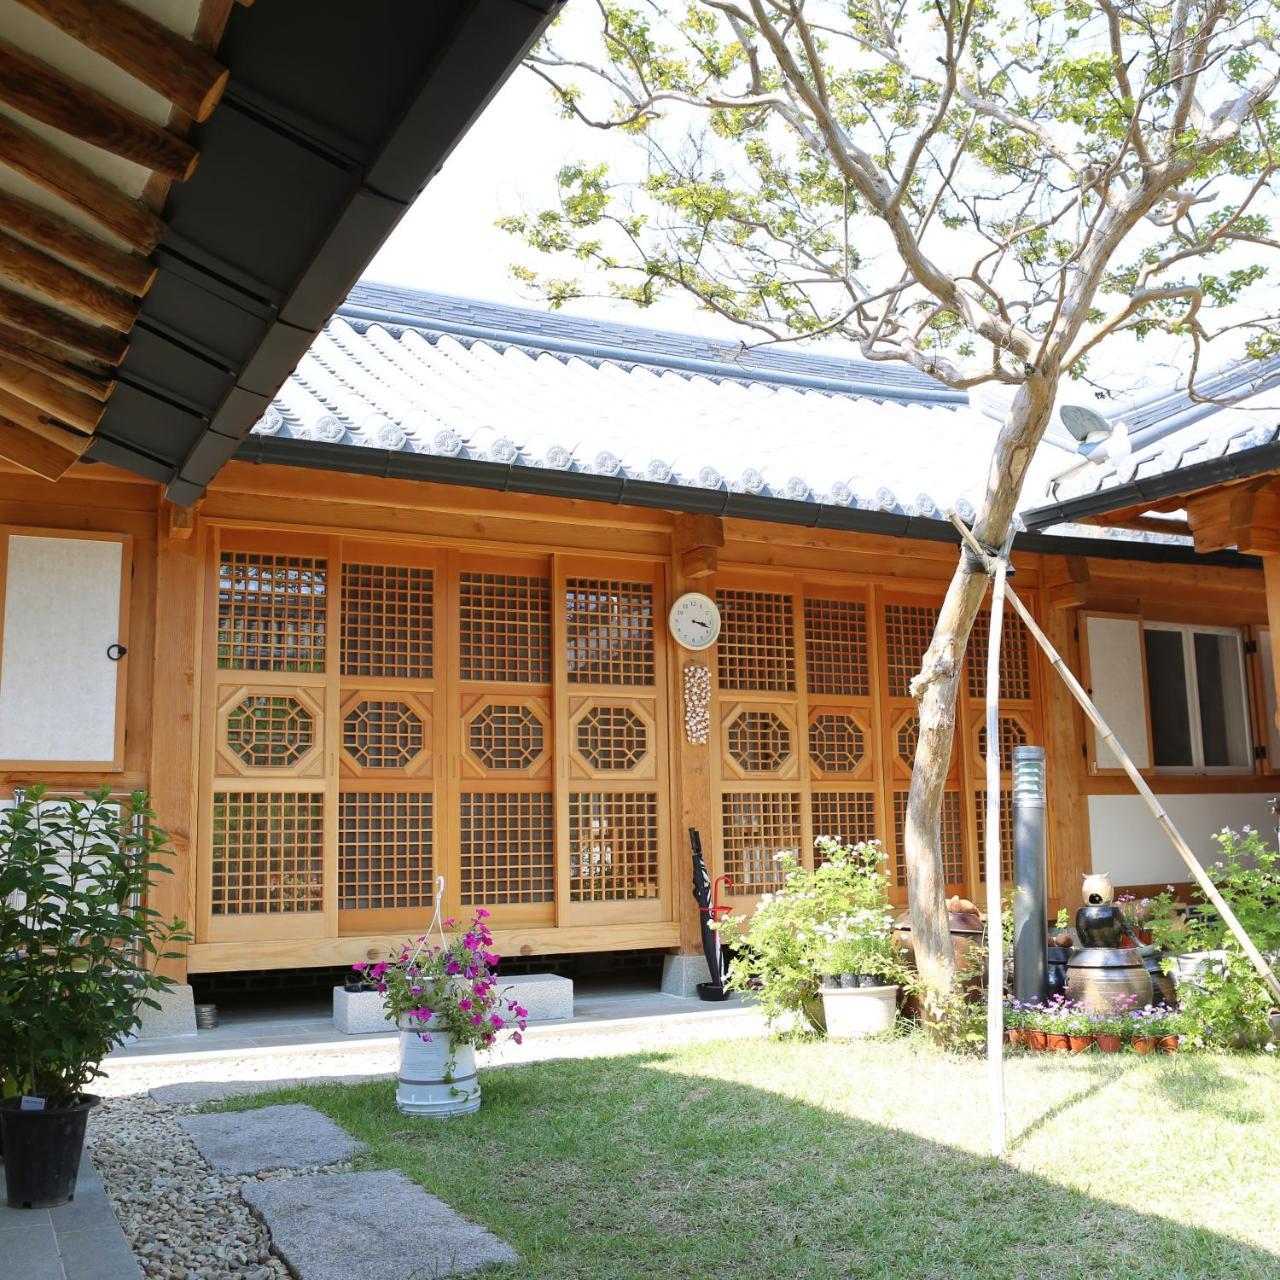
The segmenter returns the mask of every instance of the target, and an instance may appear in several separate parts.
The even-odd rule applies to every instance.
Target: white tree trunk
[[[957,694],[967,642],[987,589],[986,571],[963,552],[947,591],[921,671],[912,683],[920,725],[907,808],[904,835],[906,874],[914,949],[926,1011],[937,1007],[935,1001],[950,994],[954,981],[954,964],[948,924],[940,832],[943,796],[954,744]],[[1020,386],[995,446],[985,497],[974,526],[975,537],[986,547],[1002,545],[1015,513],[1027,467],[1050,419],[1057,379],[1036,376]]]

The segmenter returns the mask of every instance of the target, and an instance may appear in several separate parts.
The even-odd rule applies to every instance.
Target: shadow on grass
[[[351,1087],[315,1085],[237,1101],[232,1106],[256,1106],[285,1099],[311,1102],[370,1145],[367,1166],[400,1168],[466,1216],[487,1226],[517,1249],[522,1263],[483,1274],[526,1280],[697,1280],[723,1277],[892,1278],[1084,1280],[1102,1277],[1173,1280],[1280,1277],[1280,1257],[1175,1215],[1213,1215],[1212,1200],[1182,1209],[1161,1199],[1159,1158],[1117,1183],[1142,1203],[1165,1204],[1167,1216],[1148,1212],[897,1129],[848,1116],[778,1092],[702,1074],[682,1074],[676,1056],[656,1053],[590,1060],[565,1060],[487,1070],[483,1077],[485,1103],[479,1114],[443,1123],[409,1119],[395,1113],[393,1082],[375,1081]],[[1102,1130],[1078,1129],[1079,1151],[1063,1150],[1064,1171],[1080,1158],[1113,1172],[1122,1150],[1106,1127],[1106,1108],[1093,1109]],[[1100,1084],[1062,1102],[1056,1112],[1078,1104]],[[1235,1189],[1225,1184],[1214,1193],[1229,1200]]]

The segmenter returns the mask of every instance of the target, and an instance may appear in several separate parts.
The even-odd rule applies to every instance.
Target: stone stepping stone
[[[466,1274],[495,1264],[517,1262],[517,1254],[492,1233],[463,1219],[446,1204],[397,1171],[307,1175],[251,1182],[241,1189],[242,1197],[267,1226],[275,1249],[299,1280],[433,1280]]]
[[[323,1166],[344,1161],[364,1150],[366,1145],[352,1138],[343,1128],[313,1108],[304,1104],[287,1104],[248,1111],[179,1116],[176,1121],[190,1135],[200,1153],[215,1171],[233,1174],[254,1174],[271,1170]]]
[[[234,1097],[305,1085],[332,1084],[360,1084],[376,1079],[390,1079],[395,1077],[386,1073],[371,1073],[330,1076],[296,1077],[219,1081],[188,1081],[155,1086],[148,1090],[150,1097],[156,1101],[175,1107],[206,1104]]]

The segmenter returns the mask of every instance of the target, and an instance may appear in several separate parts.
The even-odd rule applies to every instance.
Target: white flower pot
[[[893,1029],[896,1017],[898,985],[854,988],[822,988],[821,993],[828,1037],[835,1039],[854,1039],[885,1033]]]
[[[481,1088],[478,1080],[474,1046],[456,1046],[435,1017],[424,1024],[416,1019],[402,1019],[399,1024],[400,1040],[400,1059],[396,1096],[397,1109],[403,1114],[445,1117],[471,1113],[479,1109],[481,1102]],[[421,1034],[424,1030],[432,1037],[425,1041]]]

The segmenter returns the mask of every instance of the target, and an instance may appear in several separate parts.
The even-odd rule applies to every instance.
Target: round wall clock
[[[673,603],[669,613],[669,628],[673,637],[682,647],[692,650],[703,650],[709,648],[718,638],[721,627],[721,617],[717,604],[709,597],[699,592],[686,592]]]

